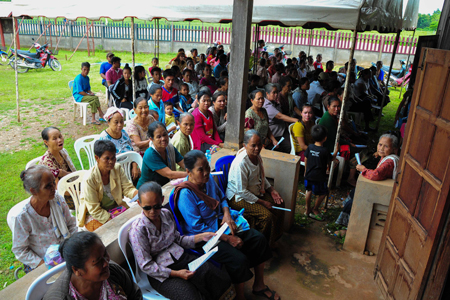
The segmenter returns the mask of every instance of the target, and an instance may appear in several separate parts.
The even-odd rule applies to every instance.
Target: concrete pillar
[[[250,48],[251,26],[253,6],[253,0],[234,0],[233,9],[233,22],[232,37],[231,52],[230,81],[228,95],[228,118],[227,133],[225,141],[225,148],[229,148],[238,149],[243,140],[244,130],[244,125],[245,105],[247,96],[249,61],[251,53]]]

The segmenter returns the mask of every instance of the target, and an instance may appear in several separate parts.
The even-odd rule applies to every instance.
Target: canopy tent
[[[333,29],[342,29],[363,31],[376,30],[380,32],[396,32],[400,29],[413,29],[417,23],[418,0],[408,0],[408,8],[404,10],[403,0],[283,0],[279,1],[267,0],[254,0],[252,23],[265,24],[277,24],[285,26],[327,27]],[[61,17],[71,20],[82,18],[97,20],[101,18],[110,18],[114,20],[122,20],[127,17],[133,17],[144,20],[152,20],[156,18],[163,18],[169,21],[180,21],[199,20],[210,23],[232,22],[233,0],[224,0],[218,3],[214,3],[208,0],[197,0],[193,2],[187,2],[183,0],[172,0],[169,5],[163,2],[151,3],[145,0],[137,0],[129,2],[121,0],[79,0],[74,3],[66,1],[55,4],[55,1],[12,0],[11,8],[15,16],[25,16],[55,18]],[[403,11],[408,14],[403,15]]]

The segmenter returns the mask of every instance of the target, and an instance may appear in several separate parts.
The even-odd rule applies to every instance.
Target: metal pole
[[[259,31],[259,24],[256,24],[255,27],[254,35],[253,36],[254,40],[254,44],[253,61],[253,68],[252,73],[255,74],[256,74],[257,65],[258,57],[258,49]]]
[[[398,47],[400,36],[401,30],[398,30],[397,33],[394,45],[393,53],[391,59],[390,67],[388,75],[386,79],[385,87],[386,87],[384,91],[382,101],[380,106],[378,118],[376,127],[376,131],[378,131],[381,118],[382,112],[386,97],[388,88],[389,80],[393,66],[396,52]]]
[[[311,42],[311,38],[312,30],[311,28],[309,32],[308,45],[308,58],[310,55]]]
[[[160,36],[159,23],[159,19],[157,19],[157,48],[156,46],[157,50],[157,56],[159,62],[159,57],[160,51],[159,46]]]
[[[407,60],[406,68],[408,68],[410,56],[412,51],[412,48],[413,44],[416,31],[416,29],[414,29],[412,39],[410,45],[410,47]],[[400,95],[399,98],[401,98],[402,93],[403,85],[401,85]],[[406,72],[405,75],[406,77]],[[408,70],[407,71],[408,73]],[[405,89],[406,91],[406,88]]]
[[[17,116],[17,121],[20,122],[20,117],[19,98],[18,78],[17,63],[17,43],[16,39],[18,32],[18,30],[16,33],[16,20],[14,16],[12,16],[13,31],[14,33],[13,41],[14,45],[14,49],[16,49],[14,52],[15,60],[14,60],[15,80],[16,96]]]
[[[86,26],[87,42],[87,47],[88,57],[90,57],[90,50],[89,35],[89,30],[91,26],[87,18],[86,20]]]
[[[131,20],[131,44],[132,62],[132,69],[134,73],[135,71],[135,38],[134,21],[134,17],[132,17]],[[133,103],[134,103],[136,99],[135,90],[135,81],[132,75],[131,79],[132,83],[132,84]]]
[[[333,154],[338,152],[338,146],[343,125],[343,121],[345,113],[344,113],[346,101],[348,100],[349,86],[349,81],[351,69],[350,66],[347,71],[346,79],[344,89],[343,100],[341,106],[341,110],[339,120]],[[354,36],[353,37],[352,44],[350,52],[349,61],[349,65],[353,60],[355,49],[357,37],[357,33],[356,28],[353,32]],[[335,164],[333,160],[330,169],[330,173],[328,183],[328,188],[330,189],[333,177],[333,175]],[[325,209],[327,208],[328,196],[325,205]]]

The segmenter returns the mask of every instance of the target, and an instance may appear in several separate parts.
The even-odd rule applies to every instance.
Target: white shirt
[[[247,154],[246,150],[244,150],[234,159],[230,168],[226,193],[227,198],[230,200],[234,197],[236,202],[244,200],[252,204],[256,203],[259,199],[261,187],[261,173],[260,164],[254,165],[250,160]],[[265,183],[264,189],[268,190],[271,186],[267,179],[264,177]]]
[[[34,269],[36,268],[45,255],[47,248],[53,244],[59,244],[64,238],[58,239],[55,234],[54,227],[55,226],[52,222],[50,217],[44,217],[38,214],[31,205],[29,201],[17,216],[14,223],[13,238],[13,244],[12,251],[18,260]],[[49,201],[54,201],[58,200],[61,205],[63,217],[66,221],[67,227],[71,235],[78,231],[75,218],[71,214],[67,205],[62,196],[56,194],[54,199]]]

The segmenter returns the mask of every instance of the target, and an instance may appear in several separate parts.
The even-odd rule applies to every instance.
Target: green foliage
[[[421,14],[419,13],[418,17],[418,21],[417,28],[420,29],[427,31],[436,31],[438,26],[441,15],[441,12],[438,8],[432,15],[428,14]]]

